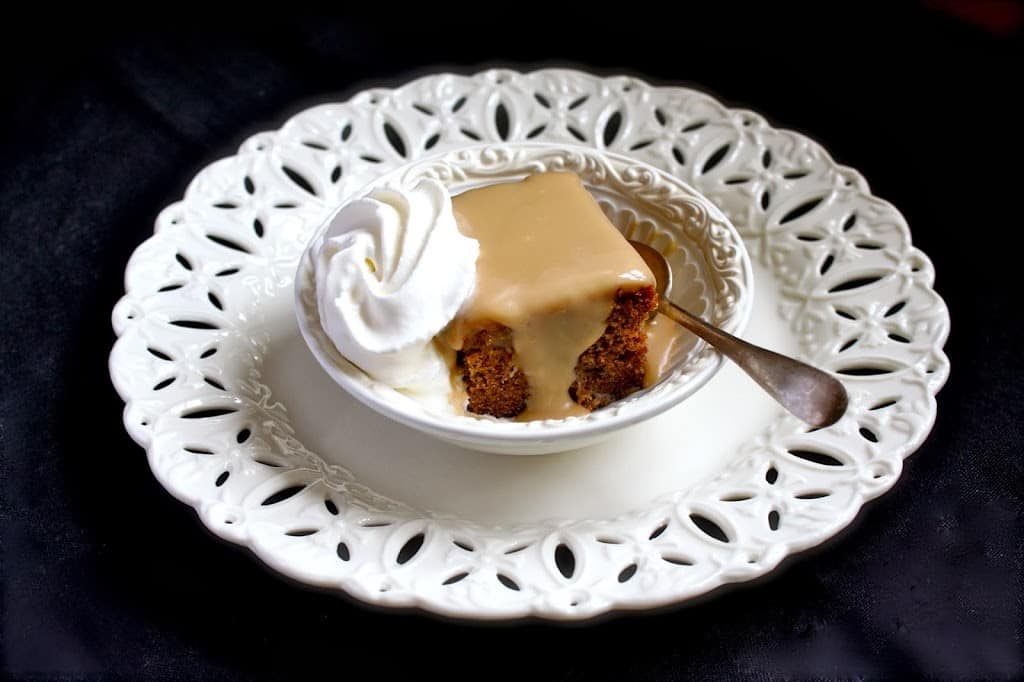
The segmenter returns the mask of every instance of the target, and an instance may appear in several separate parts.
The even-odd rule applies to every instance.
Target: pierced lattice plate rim
[[[155,475],[172,494],[195,508],[206,525],[221,537],[247,546],[272,567],[303,582],[335,588],[372,603],[420,608],[467,618],[586,618],[614,609],[645,608],[687,599],[722,584],[762,576],[790,553],[821,543],[851,521],[864,502],[889,489],[901,472],[903,458],[919,446],[935,422],[935,396],[949,373],[942,348],[949,330],[949,312],[933,289],[934,271],[926,256],[912,246],[907,225],[895,207],[872,196],[859,174],[835,163],[821,147],[800,134],[773,129],[756,113],[729,109],[693,89],[651,86],[628,77],[601,78],[565,69],[522,74],[495,69],[472,76],[431,75],[394,90],[366,90],[345,103],[322,105],[297,114],[275,133],[260,133],[244,143],[239,153],[201,170],[180,201],[159,214],[154,235],[133,254],[126,271],[126,294],[113,311],[117,342],[110,356],[111,377],[124,402],[128,433],[145,448]],[[275,399],[260,364],[289,305],[295,263],[312,229],[340,198],[376,175],[420,156],[475,143],[530,140],[588,145],[627,154],[680,177],[718,205],[740,231],[754,259],[768,269],[783,293],[782,315],[800,341],[803,356],[839,374],[851,393],[851,409],[837,425],[812,433],[788,416],[745,445],[717,477],[615,518],[562,520],[497,528],[420,510],[376,494],[343,468],[326,462],[297,440],[285,406]]]

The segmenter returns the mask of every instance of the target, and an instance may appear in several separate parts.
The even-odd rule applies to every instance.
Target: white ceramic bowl
[[[483,185],[522,179],[529,174],[555,170],[568,170],[578,174],[614,224],[629,238],[648,243],[667,256],[673,272],[672,300],[731,333],[740,334],[749,316],[753,282],[748,254],[739,235],[721,211],[702,195],[680,180],[639,161],[610,153],[579,147],[544,144],[502,144],[470,147],[409,164],[377,179],[357,193],[358,197],[381,185],[397,182],[410,186],[425,176],[441,180],[453,195]],[[295,283],[297,317],[302,334],[320,365],[344,389],[367,406],[400,423],[462,447],[505,454],[540,454],[567,450],[592,444],[620,429],[659,414],[692,395],[716,373],[724,360],[717,352],[693,336],[678,349],[676,368],[653,386],[582,417],[524,422],[439,413],[376,381],[342,357],[322,329],[316,303],[312,256],[308,246],[300,261]],[[330,222],[329,217],[310,241],[315,242]]]

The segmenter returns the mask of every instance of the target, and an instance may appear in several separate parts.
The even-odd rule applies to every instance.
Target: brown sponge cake
[[[614,308],[608,319],[605,333],[581,355],[576,366],[576,380],[569,389],[570,397],[589,411],[603,407],[643,387],[646,373],[647,339],[646,331],[648,319],[653,311],[657,309],[658,297],[652,286],[630,292],[617,292]]]
[[[572,400],[588,410],[599,409],[643,387],[646,373],[646,325],[650,315],[658,306],[658,298],[652,286],[631,292],[617,292],[615,303],[602,336],[580,355],[575,369],[576,379],[567,391]],[[480,330],[465,340],[463,348],[457,355],[468,400],[467,411],[499,417],[516,417],[525,410],[529,393],[529,384],[525,374],[516,366],[512,330],[502,325]]]
[[[516,367],[512,330],[501,325],[477,331],[464,341],[463,349],[458,353],[458,364],[463,373],[462,377],[468,398],[467,408],[469,412],[500,417],[516,417],[526,408],[529,389],[527,377]]]

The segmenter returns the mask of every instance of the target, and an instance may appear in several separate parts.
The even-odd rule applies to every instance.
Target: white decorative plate
[[[296,115],[280,131],[252,136],[236,155],[203,168],[180,201],[160,213],[155,235],[140,246],[126,268],[126,294],[113,311],[117,342],[109,359],[113,382],[125,402],[126,430],[146,449],[155,476],[218,536],[245,545],[273,568],[304,582],[339,589],[367,602],[424,609],[469,618],[586,618],[614,609],[645,608],[684,600],[724,584],[763,575],[790,553],[818,544],[849,523],[865,501],[887,491],[934,423],[936,394],[950,370],[942,349],[950,324],[945,305],[932,289],[934,273],[896,208],[872,196],[864,180],[800,134],[772,129],[758,114],[727,108],[697,91],[563,70],[523,74],[505,71],[425,77],[398,89],[364,91],[345,103],[319,106]],[[813,432],[784,414],[738,371],[727,366],[692,399],[597,446],[545,457],[521,458],[464,451],[401,427],[352,400],[321,371],[298,334],[292,304],[292,279],[306,238],[343,195],[411,159],[483,141],[528,140],[591,145],[636,157],[682,178],[716,203],[742,233],[754,261],[755,301],[747,337],[839,373],[851,395],[851,408],[837,425]]]

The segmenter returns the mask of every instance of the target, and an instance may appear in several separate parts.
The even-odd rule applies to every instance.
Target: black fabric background
[[[40,13],[5,26],[0,192],[2,348],[2,663],[13,677],[112,676],[135,678],[257,677],[324,678],[526,675],[527,679],[886,678],[907,674],[943,678],[1003,678],[1024,676],[1022,645],[1022,327],[1020,309],[1020,49],[1019,34],[978,26],[939,9],[948,3],[888,5],[886,14],[864,15],[851,4],[769,22],[774,11],[728,6],[715,15],[642,13],[618,15],[588,7],[557,21],[510,5],[431,13],[413,21],[388,16],[334,19],[289,14],[284,8],[219,17],[151,8],[128,27],[87,14]],[[602,73],[632,72],[657,82],[688,84],[764,114],[776,125],[802,130],[867,177],[875,193],[900,207],[938,272],[937,288],[952,309],[951,379],[939,396],[938,424],[892,491],[867,506],[849,530],[756,583],[726,588],[693,605],[573,627],[531,623],[508,626],[459,625],[416,613],[383,612],[286,582],[239,549],[209,536],[190,509],[171,498],[150,475],[143,452],[122,431],[120,402],[110,384],[105,363],[113,340],[109,320],[130,252],[150,234],[157,211],[178,197],[199,167],[231,152],[249,132],[276,127],[290,114],[316,101],[342,98],[369,84],[397,85],[414,75],[444,67],[471,73],[489,62],[514,65],[574,64]],[[994,15],[1012,18],[1020,3],[995,1]]]

